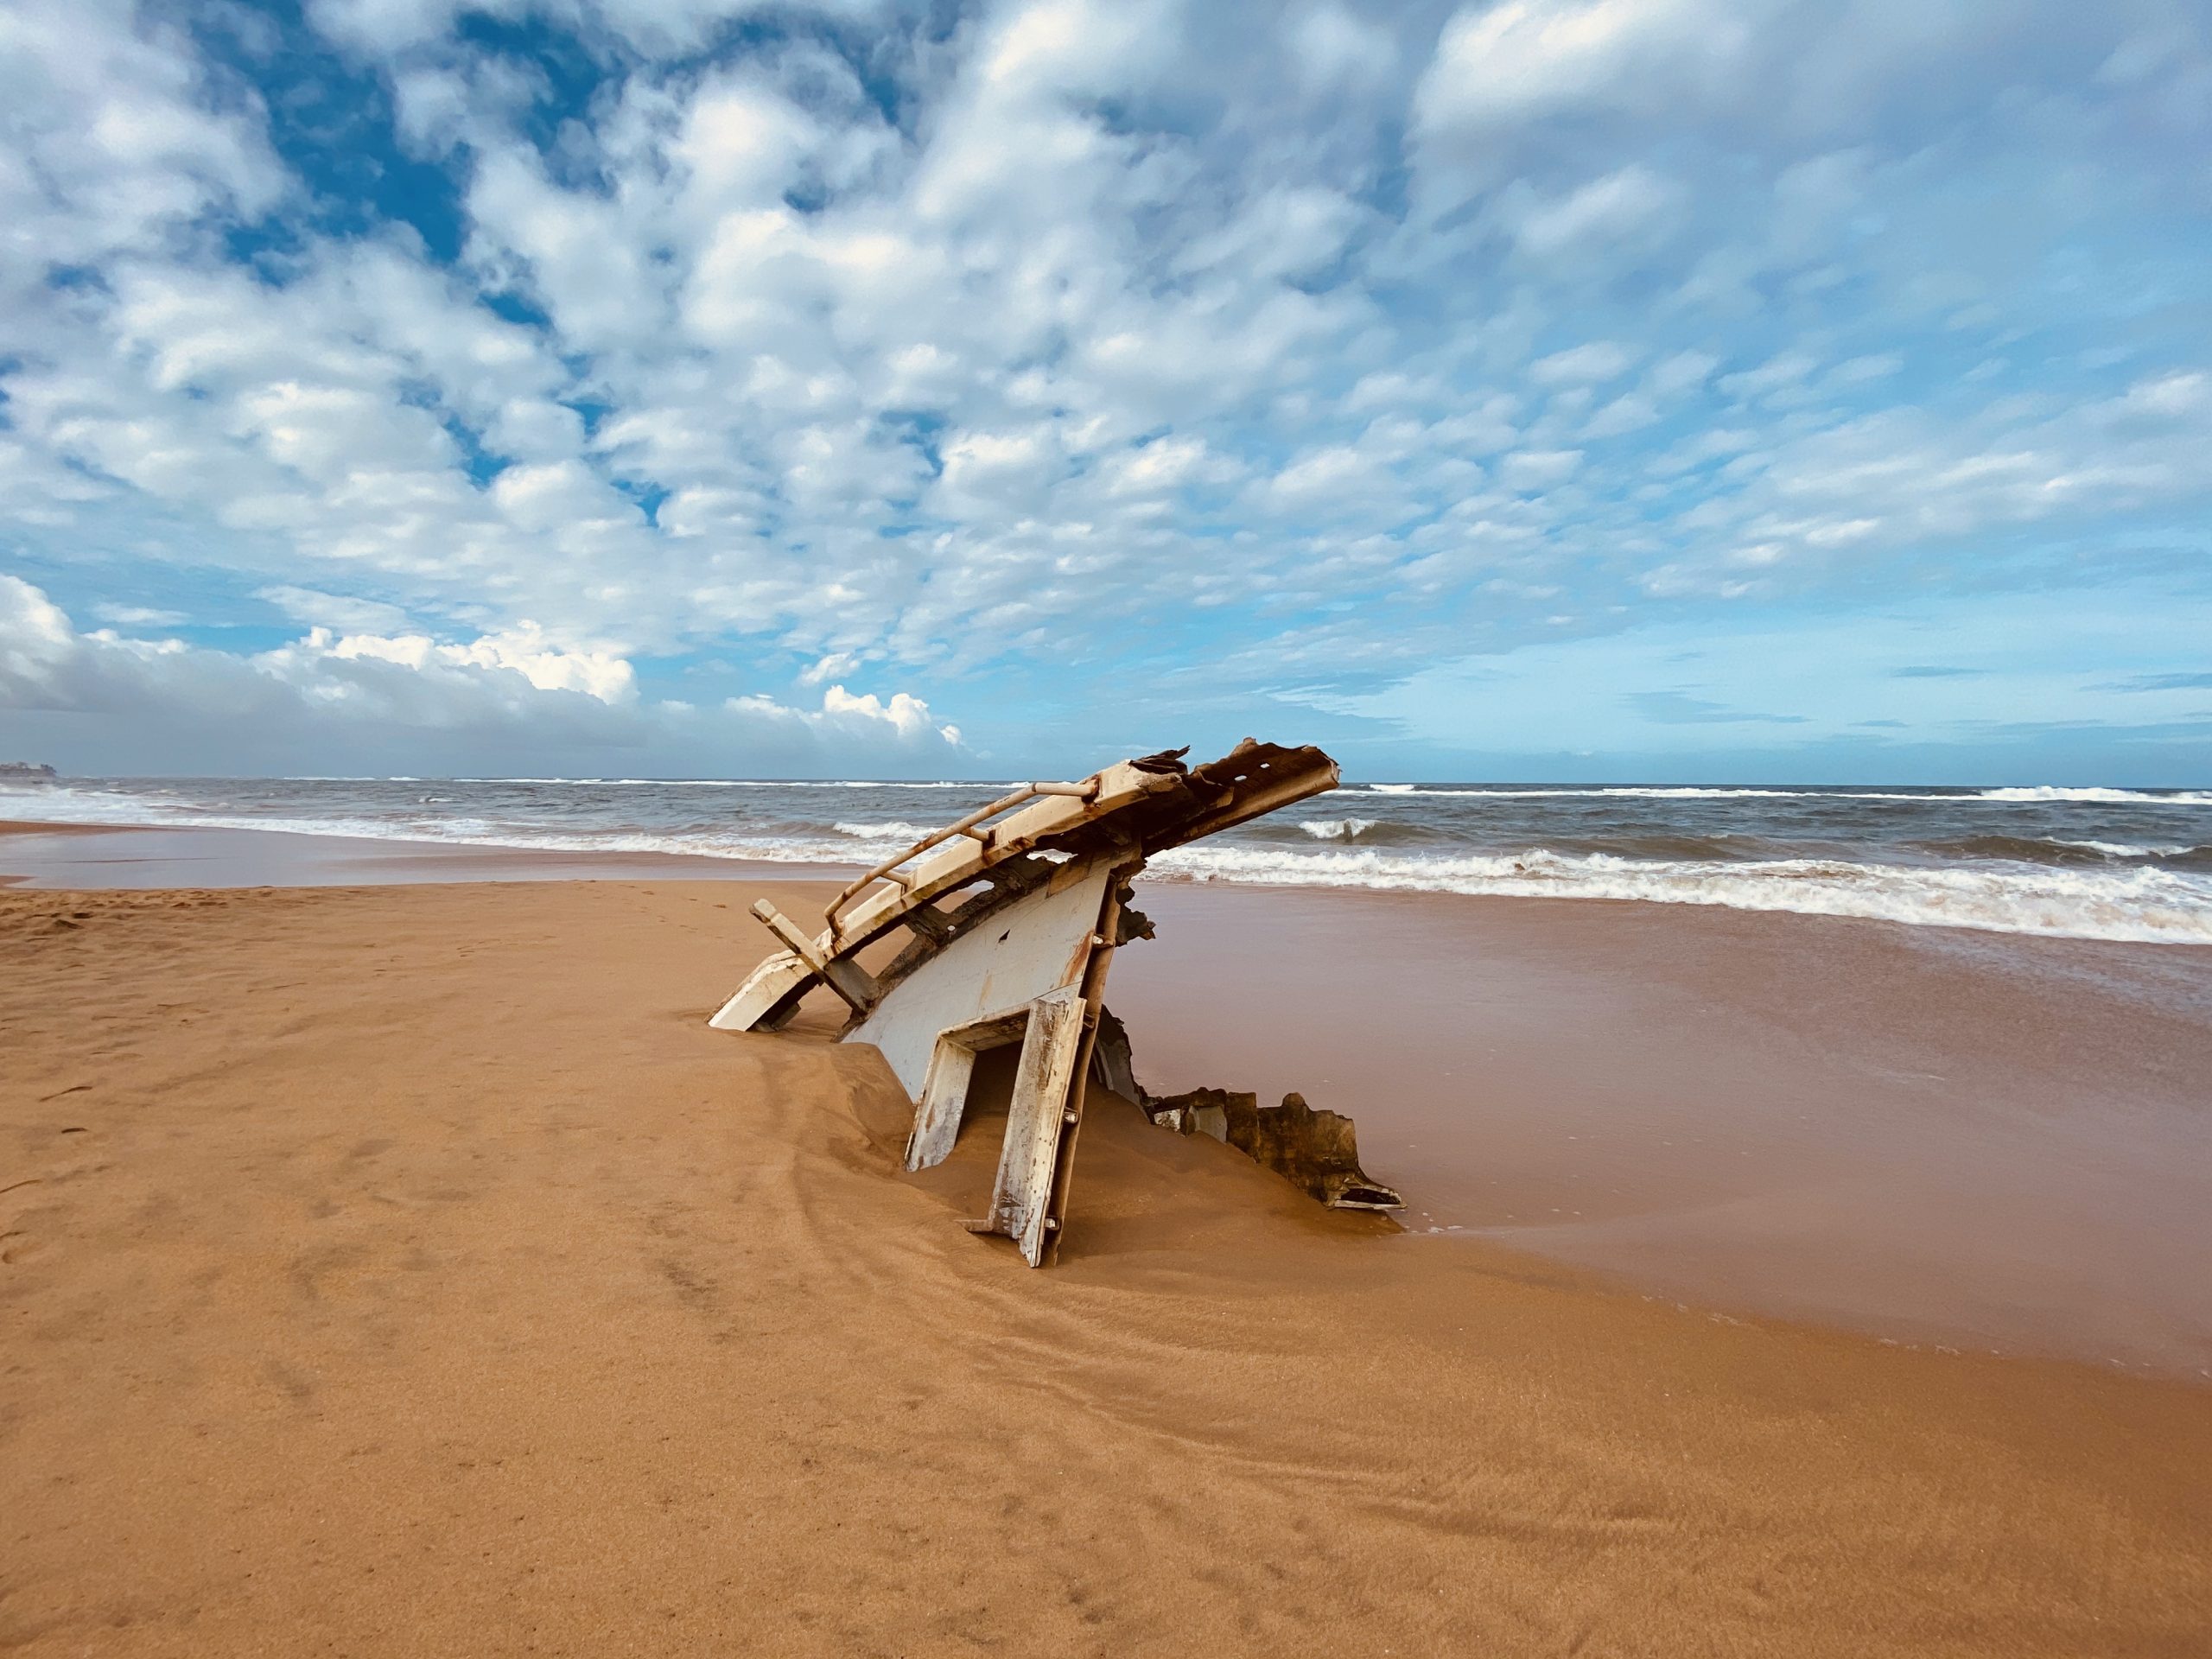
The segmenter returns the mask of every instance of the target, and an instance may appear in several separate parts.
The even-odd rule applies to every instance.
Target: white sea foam
[[[1834,793],[1827,791],[1720,786],[1609,786],[1548,787],[1455,786],[1410,785],[1371,785],[1367,787],[1376,792],[1421,798],[1789,798]],[[1923,798],[1880,796],[1849,798]]]
[[[1300,823],[1298,827],[1309,836],[1322,840],[1351,841],[1375,828],[1379,821],[1369,818],[1349,817],[1341,819],[1311,820]]]
[[[930,781],[581,779],[542,777],[474,777],[455,779],[449,781],[470,784],[734,789],[956,790],[1004,792],[1018,786],[1011,783],[947,780]],[[385,780],[359,779],[336,781],[416,781],[396,779]]]
[[[93,790],[54,788],[21,795],[0,789],[0,818],[134,828],[228,829],[342,838],[497,848],[555,852],[672,854],[755,861],[849,865],[873,849],[831,835],[772,835],[740,831],[585,831],[568,833],[480,817],[443,815],[398,817],[346,815],[309,816],[232,811]],[[914,838],[886,836],[887,844],[896,845]]]
[[[2212,807],[2212,791],[2183,791],[2158,792],[2115,788],[2088,787],[2033,786],[1990,789],[1979,792],[1979,798],[1993,802],[2114,804]]]
[[[1152,867],[1159,875],[1193,880],[1408,892],[1623,899],[1811,913],[2038,935],[2173,944],[2212,945],[2212,875],[2135,864],[2124,868],[2058,868],[2005,860],[1938,865],[1802,858],[1758,861],[1642,860],[1533,848],[1524,852],[1451,855],[1348,846],[1307,851],[1217,841],[1165,854]],[[773,863],[855,866],[905,845],[932,828],[905,821],[838,823],[815,830],[720,829],[562,830],[477,815],[264,812],[199,805],[169,793],[138,794],[83,785],[0,786],[0,818],[122,825],[213,827],[557,852],[674,854]],[[1350,818],[1301,823],[1317,840],[1349,841],[1376,821]],[[2120,859],[2186,851],[2189,848],[2103,841],[2079,842]]]
[[[2161,870],[2083,871],[2023,866],[1931,867],[1801,859],[1730,863],[1705,861],[1632,861],[1604,855],[1564,855],[1539,848],[1517,855],[1411,857],[1364,849],[1300,854],[1217,843],[1177,849],[1154,861],[1154,873],[1194,880],[1483,895],[1611,899],[1838,916],[2047,936],[2162,944],[2212,944],[2212,880]]]
[[[859,839],[902,844],[907,844],[933,833],[941,826],[918,824],[904,821],[893,820],[881,823],[837,822],[832,826],[838,834]]]
[[[2142,858],[2171,856],[2190,852],[2194,849],[2190,843],[2166,845],[2148,845],[2095,840],[2075,840],[2052,838],[2052,844],[2093,851],[2114,858]]]
[[[2080,804],[2194,807],[2212,807],[2212,791],[2152,791],[2113,788],[2041,786],[1988,789],[1961,792],[1783,789],[1748,786],[1460,787],[1408,785],[1370,785],[1371,791],[1423,798],[1625,798],[1662,799],[1810,798],[1836,800],[1872,800],[1930,803]]]

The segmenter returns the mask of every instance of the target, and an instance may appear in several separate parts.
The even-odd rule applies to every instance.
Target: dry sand
[[[2212,1643],[2212,1392],[2056,1363],[1912,1352],[1837,1333],[1687,1314],[1487,1244],[1432,1249],[1318,1208],[1222,1147],[1165,1135],[1107,1101],[1087,1118],[1063,1264],[1041,1274],[958,1227],[988,1179],[981,1136],[925,1178],[895,1173],[908,1108],[879,1057],[806,1029],[785,1038],[715,1033],[702,1019],[761,948],[743,906],[761,891],[797,912],[806,889],[673,881],[263,892],[0,893],[0,1645],[31,1653],[1192,1654],[2204,1655]]]

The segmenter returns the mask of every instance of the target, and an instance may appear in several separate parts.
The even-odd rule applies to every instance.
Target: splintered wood
[[[1022,1046],[988,1212],[969,1228],[1011,1237],[1033,1268],[1052,1260],[1064,1231],[1067,1194],[1088,1077],[1096,1075],[1137,1097],[1126,1036],[1103,1003],[1107,969],[1116,947],[1151,931],[1127,906],[1130,884],[1150,856],[1334,787],[1339,769],[1322,751],[1245,742],[1219,760],[1186,768],[1181,750],[1119,762],[1078,783],[1032,783],[921,840],[839,893],[816,933],[761,901],[753,912],[785,948],[761,962],[709,1023],[726,1030],[779,1030],[815,987],[825,986],[851,1009],[843,1040],[874,1043],[917,1105],[906,1166],[919,1170],[944,1160],[957,1139],[977,1053],[1017,1042]],[[1357,1173],[1348,1120],[1319,1112],[1289,1133],[1248,1135],[1245,1149],[1332,1204],[1395,1208],[1396,1196]],[[1329,1179],[1313,1178],[1260,1150],[1263,1147],[1325,1148]],[[860,950],[897,931],[906,935],[904,949],[872,975],[858,963]]]

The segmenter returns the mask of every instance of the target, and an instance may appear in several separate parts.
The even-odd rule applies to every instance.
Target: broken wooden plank
[[[937,1166],[948,1156],[956,1142],[978,1052],[948,1035],[938,1041],[928,1069],[906,1152],[904,1166],[909,1173]]]
[[[860,1016],[865,1017],[881,999],[882,991],[872,976],[849,959],[829,955],[796,924],[765,899],[755,901],[751,912],[774,932],[811,970],[821,977]]]
[[[1245,742],[1218,760],[1186,769],[1179,750],[1117,762],[1077,784],[1030,784],[923,837],[845,887],[825,912],[826,931],[813,935],[764,901],[753,908],[784,948],[762,961],[710,1022],[722,1029],[774,1029],[791,1018],[812,985],[827,982],[853,1010],[843,1040],[874,1043],[917,1104],[904,1160],[911,1170],[941,1162],[957,1141],[979,1050],[1018,1039],[1023,1046],[988,1216],[969,1227],[1013,1236],[1033,1267],[1052,1259],[1063,1236],[1071,1173],[1095,1053],[1107,1078],[1139,1097],[1126,1036],[1103,1010],[1103,982],[1115,949],[1153,930],[1126,902],[1147,856],[1335,786],[1338,770],[1320,750]],[[1368,1205],[1396,1198],[1358,1173],[1346,1120],[1287,1105],[1268,1113],[1269,1139],[1321,1173],[1300,1182],[1329,1203]],[[860,968],[857,952],[903,924],[910,938],[876,976]],[[1226,1119],[1222,1109],[1197,1103],[1156,1116],[1184,1126]],[[985,883],[948,911],[936,902]]]
[[[1061,1141],[1068,1128],[1066,1103],[1085,1027],[1082,987],[1072,984],[1033,1000],[1018,1065],[1006,1132],[988,1217],[988,1230],[1014,1238],[1031,1267],[1043,1265],[1050,1200]]]
[[[1055,1260],[1065,1236],[1065,1218],[1073,1166],[1088,1091],[1089,1077],[1104,1014],[1103,994],[1121,927],[1124,900],[1142,866],[1141,859],[1132,859],[1116,867],[1107,886],[1091,951],[1080,982],[1083,1000],[1083,1033],[1076,1052],[1063,1116],[1063,1125],[1050,1178],[1045,1224],[1044,1260]]]
[[[993,831],[981,828],[988,820],[1036,797],[1063,796],[1089,802],[1096,793],[1100,781],[1095,778],[1081,784],[1031,782],[947,826],[921,836],[893,859],[882,861],[842,889],[824,912],[833,935],[839,931],[839,914],[848,901],[874,882],[887,879],[911,890],[912,879],[899,871],[899,867],[949,838],[963,835],[988,846]]]
[[[741,986],[708,1022],[715,1029],[736,1031],[779,1027],[797,1008],[798,995],[819,978],[814,967],[793,951],[775,952],[756,965]]]
[[[1114,842],[1141,855],[1181,843],[1334,786],[1338,776],[1335,762],[1317,748],[1284,748],[1245,741],[1221,760],[1192,770],[1181,766],[1179,751],[1117,762],[1077,784],[1033,785],[931,836],[847,888],[830,906],[830,927],[813,940],[817,976],[936,899],[971,884],[1000,865],[1056,842],[1070,851],[1094,851]],[[710,1022],[724,1030],[781,1023],[807,988],[804,976],[794,982],[788,961],[773,958],[761,963]],[[979,823],[1018,798],[1027,803],[986,830]],[[839,992],[865,995],[865,988],[850,980]],[[887,875],[871,892],[859,889]],[[912,868],[894,868],[918,856]]]
[[[1114,866],[1103,861],[1073,861],[1053,872],[1052,878],[991,914],[986,925],[962,932],[920,968],[889,987],[871,1010],[847,1035],[847,1040],[875,1043],[912,1097],[919,1096],[940,1033],[1080,980],[1088,961]]]
[[[1388,1211],[1404,1207],[1398,1192],[1369,1177],[1359,1166],[1354,1122],[1340,1113],[1311,1108],[1300,1093],[1287,1094],[1278,1107],[1261,1107],[1252,1093],[1202,1087],[1168,1097],[1145,1097],[1141,1103],[1154,1123],[1186,1134],[1205,1134],[1223,1141],[1332,1208]]]
[[[1021,1040],[1028,1026],[1029,1008],[1024,1006],[939,1033],[918,1101],[915,1121],[907,1145],[905,1166],[910,1172],[936,1166],[949,1155],[957,1140],[978,1052]]]

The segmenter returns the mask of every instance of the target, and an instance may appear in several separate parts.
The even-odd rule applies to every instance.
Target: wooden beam
[[[1062,1136],[1067,1129],[1067,1100],[1085,1027],[1083,987],[1072,984],[1034,999],[1018,1065],[1006,1132],[987,1222],[988,1230],[1013,1237],[1030,1267],[1041,1267],[1049,1237],[1048,1213]]]
[[[945,913],[932,905],[923,902],[903,912],[901,920],[911,930],[933,944],[941,946],[950,939],[954,931],[954,924]]]
[[[1122,912],[1121,894],[1142,868],[1141,858],[1117,870],[1107,884],[1094,938],[1096,942],[1078,984],[1083,1003],[1082,1033],[1074,1059],[1074,1071],[1067,1091],[1063,1128],[1049,1181],[1042,1264],[1056,1260],[1065,1233],[1066,1213],[1075,1154],[1087,1096],[1089,1077],[1103,1012],[1103,996]]]
[[[941,1037],[931,1058],[906,1152],[904,1166],[909,1173],[937,1166],[949,1155],[957,1140],[975,1065],[976,1051],[947,1036]]]
[[[848,957],[826,956],[818,944],[765,898],[754,902],[751,912],[772,931],[786,946],[858,1014],[864,1016],[880,1001],[882,992],[873,977]]]

